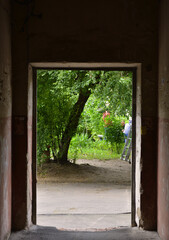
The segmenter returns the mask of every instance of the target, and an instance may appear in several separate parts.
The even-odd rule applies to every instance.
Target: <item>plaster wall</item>
[[[13,229],[21,229],[30,222],[27,211],[28,207],[28,198],[27,185],[30,180],[29,167],[28,165],[31,161],[31,154],[28,153],[29,149],[27,142],[28,136],[27,126],[28,112],[27,108],[28,104],[28,63],[45,63],[84,62],[88,63],[92,62],[129,63],[141,63],[141,87],[140,91],[141,99],[141,112],[139,118],[139,133],[142,128],[141,147],[141,152],[135,154],[140,155],[140,173],[141,185],[137,190],[140,194],[140,202],[136,211],[138,221],[138,225],[148,229],[156,229],[156,206],[157,204],[156,191],[157,135],[157,95],[158,91],[157,87],[158,79],[157,72],[158,34],[158,0],[153,0],[145,1],[139,0],[135,1],[131,0],[107,1],[104,5],[102,0],[96,2],[87,0],[83,3],[78,1],[58,1],[50,0],[47,2],[43,0],[36,0],[20,4],[14,0],[12,5],[13,13],[13,19],[14,24],[12,32],[13,80],[13,123],[14,129],[18,122],[23,130],[22,132],[13,131],[13,160],[14,164],[13,173],[13,204],[15,207],[13,213]],[[19,121],[17,117],[22,117]]]
[[[160,36],[159,43],[159,107],[159,125],[158,160],[158,231],[160,235],[163,240],[169,240],[169,53],[169,28],[168,24],[169,20],[169,3],[167,0],[163,0],[161,3],[160,27],[160,31],[159,36]]]
[[[10,26],[10,22],[9,13],[10,15],[9,1],[0,0],[0,239],[4,240],[8,238],[11,228],[11,49]]]

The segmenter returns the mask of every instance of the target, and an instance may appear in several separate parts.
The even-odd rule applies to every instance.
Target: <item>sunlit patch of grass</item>
[[[103,139],[104,140],[95,140],[87,137],[87,135],[76,135],[71,142],[68,155],[68,159],[72,159],[74,163],[76,160],[77,159],[92,159],[107,160],[120,158],[120,156],[119,152],[121,152],[122,151],[117,151],[116,146],[112,146],[110,143]],[[123,143],[121,147],[123,150]]]
[[[82,148],[84,149],[80,149],[83,151],[79,151],[76,156],[76,159],[94,159],[105,160],[116,159],[120,157],[120,154],[114,153],[110,150],[109,149],[105,150],[98,149],[94,148]],[[74,153],[75,152],[69,151],[69,155],[68,157],[69,159],[73,159],[75,158]]]

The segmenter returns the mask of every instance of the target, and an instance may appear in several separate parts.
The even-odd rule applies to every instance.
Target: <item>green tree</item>
[[[117,117],[119,120],[119,116],[121,116],[121,120],[124,119],[129,118],[129,116],[132,116],[132,72],[116,71],[101,71],[100,83],[96,86],[95,91],[93,91],[85,106],[84,110],[81,117],[78,129],[78,133],[90,133],[90,135],[95,136],[98,134],[104,134],[104,125],[102,117],[103,112],[107,110],[111,113],[111,117]]]
[[[98,82],[100,78],[100,71],[94,71],[96,72],[82,70],[77,71],[65,70],[53,71],[49,71],[39,70],[38,73],[38,99],[37,104],[38,114],[37,133],[37,145],[39,160],[46,149],[49,145],[53,155],[54,160],[58,161],[59,163],[63,164],[68,162],[67,156],[70,143],[71,140],[76,131],[80,117],[86,102],[91,94],[92,89],[94,89]]]
[[[88,133],[95,135],[100,131],[103,131],[102,114],[100,113],[100,109],[104,110],[107,106],[114,116],[120,114],[125,115],[129,115],[131,111],[132,81],[131,82],[132,76],[130,72],[95,71],[79,70],[59,70],[55,71],[39,70],[37,75],[38,81],[38,86],[37,93],[38,91],[37,110],[38,119],[37,126],[37,145],[39,160],[45,150],[50,147],[54,159],[62,164],[69,162],[67,158],[70,141],[77,131]]]
[[[97,87],[94,93],[100,100],[100,103],[99,108],[108,109],[113,115],[118,116],[126,116],[132,115],[132,72],[124,71],[102,71],[101,81],[99,85]]]

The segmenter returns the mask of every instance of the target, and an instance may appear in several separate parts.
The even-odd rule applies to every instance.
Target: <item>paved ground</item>
[[[59,230],[53,227],[45,227],[33,226],[29,231],[27,230],[12,234],[9,240],[62,240],[159,240],[158,234],[154,232],[149,232],[145,231],[135,228],[124,228],[116,229],[109,231],[97,231],[93,232],[89,231],[67,231]]]
[[[121,226],[131,226],[131,191],[129,186],[120,186],[114,185],[110,183],[96,183],[98,184],[90,183],[61,183],[57,184],[55,183],[53,184],[38,184],[38,192],[37,207],[38,205],[37,214],[37,221],[38,225],[47,226],[53,226],[59,229],[73,230],[77,230],[110,229]]]
[[[68,184],[38,184],[38,223],[45,226],[33,226],[28,230],[17,232],[12,234],[9,240],[85,240],[159,240],[158,234],[155,232],[149,232],[136,228],[124,227],[114,228],[118,226],[130,226],[130,187],[116,186],[109,184],[84,184],[80,183],[72,184]],[[56,226],[54,227],[47,227],[49,226]]]

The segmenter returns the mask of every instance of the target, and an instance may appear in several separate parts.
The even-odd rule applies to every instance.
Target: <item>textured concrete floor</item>
[[[110,229],[117,227],[127,227],[131,226],[131,214],[76,214],[50,215],[45,215],[47,214],[38,216],[38,225],[45,226],[54,226],[58,229],[64,229],[72,231],[72,230],[81,231],[85,230]]]
[[[108,231],[98,231],[94,232],[88,231],[71,231],[57,230],[56,228],[52,227],[47,227],[33,226],[29,231],[27,230],[12,234],[9,240],[62,240],[113,240],[156,240],[160,239],[157,233],[153,232],[144,231],[140,229],[134,228],[124,228],[116,229]]]
[[[131,226],[131,190],[130,186],[120,186],[114,185],[110,183],[73,183],[63,183],[55,184],[49,183],[47,184],[38,184],[37,211],[37,224],[44,226],[53,226],[59,229],[75,230],[98,229],[110,229],[121,226],[126,227]]]
[[[115,186],[111,184],[43,184],[38,184],[38,224],[42,225],[44,226],[33,226],[29,230],[13,233],[12,234],[9,240],[116,240],[120,239],[125,240],[155,240],[159,239],[157,232],[149,232],[136,228],[124,227],[130,224],[130,210],[131,212],[130,203],[130,187],[124,186]],[[118,229],[117,226],[124,226]]]

